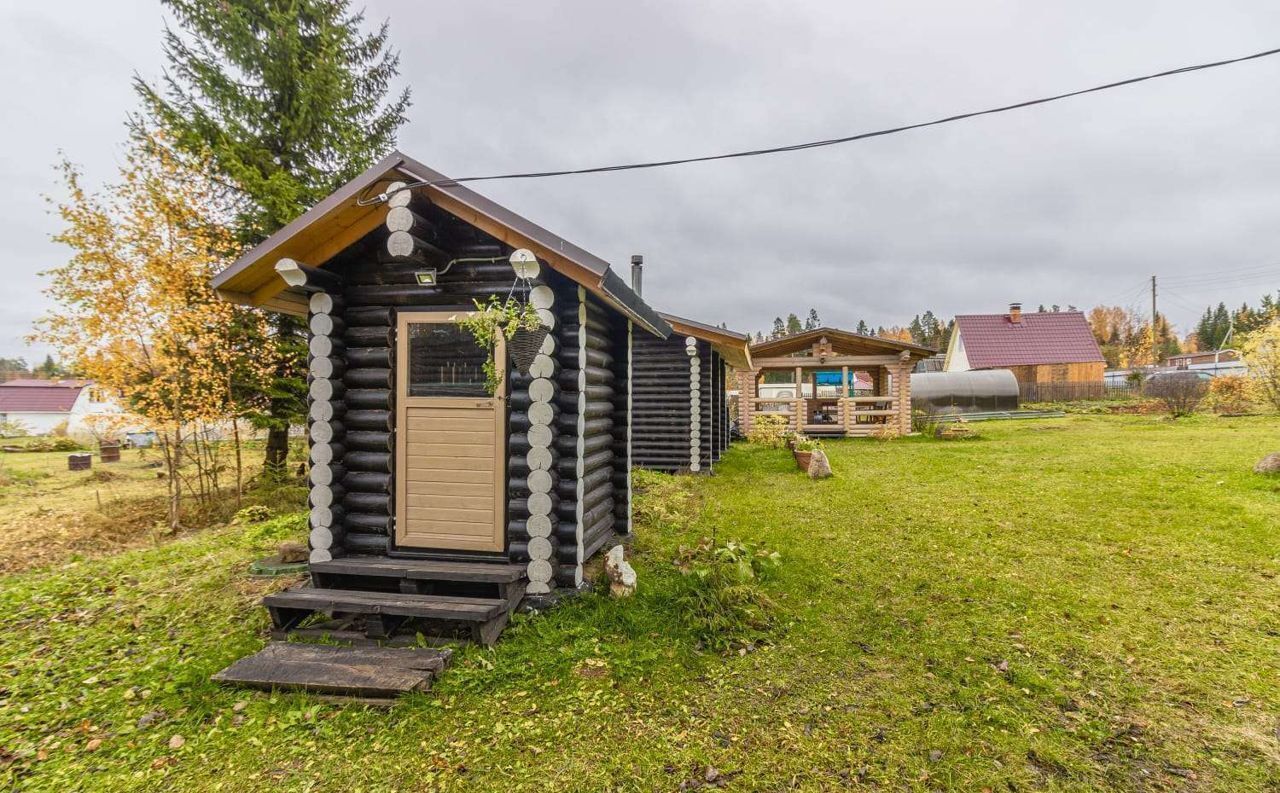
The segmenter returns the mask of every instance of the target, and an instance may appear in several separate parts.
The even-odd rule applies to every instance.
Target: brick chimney
[[[1009,303],[1009,309],[1008,318],[1012,324],[1020,324],[1022,319],[1022,308],[1021,303],[1017,302]]]

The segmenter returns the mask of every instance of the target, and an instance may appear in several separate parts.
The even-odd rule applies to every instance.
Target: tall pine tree
[[[145,112],[132,122],[136,133],[156,128],[177,152],[205,159],[236,207],[236,237],[246,246],[258,243],[359,173],[392,148],[409,103],[408,89],[388,100],[390,84],[398,72],[398,54],[388,48],[388,28],[385,22],[373,33],[362,32],[363,13],[351,11],[348,0],[162,0],[181,30],[165,29],[164,50],[168,67],[161,83],[153,85],[138,77],[135,84]],[[276,380],[266,413],[255,418],[268,429],[266,462],[269,471],[283,471],[287,456],[289,423],[301,420],[305,411],[305,342],[302,322],[286,315],[273,316],[280,354],[274,365]]]

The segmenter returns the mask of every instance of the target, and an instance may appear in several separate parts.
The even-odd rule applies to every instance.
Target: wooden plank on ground
[[[444,670],[451,660],[452,649],[414,648],[395,649],[375,647],[353,647],[293,642],[270,642],[257,655],[282,661],[301,661],[321,663],[335,663],[360,666],[373,665],[385,665],[401,669],[424,671],[438,673]]]
[[[318,652],[317,645],[276,642],[258,653],[240,660],[213,676],[214,682],[263,689],[287,689],[362,697],[392,697],[411,692],[428,690],[436,670],[412,667],[424,663],[422,654],[411,658],[393,654],[416,651],[372,647],[350,648],[337,647]]]

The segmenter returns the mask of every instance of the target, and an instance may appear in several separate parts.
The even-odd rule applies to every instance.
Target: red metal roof
[[[1065,312],[1023,312],[1019,323],[1012,322],[1008,314],[957,315],[955,320],[969,365],[973,369],[997,368],[1010,366],[1067,363],[1097,362],[1105,360],[1083,312],[1069,311]]]
[[[78,380],[55,381],[23,379],[0,383],[0,413],[27,412],[47,412],[62,413],[69,412],[88,381]]]

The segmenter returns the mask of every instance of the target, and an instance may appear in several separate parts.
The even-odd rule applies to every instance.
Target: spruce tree
[[[786,319],[785,334],[787,336],[803,333],[804,329],[801,321],[795,313],[790,313]]]
[[[163,48],[168,65],[163,79],[155,86],[138,77],[134,83],[143,105],[143,114],[131,121],[136,134],[157,128],[176,152],[205,160],[215,180],[226,189],[235,211],[235,235],[244,246],[257,244],[356,175],[392,148],[409,103],[408,89],[388,100],[390,84],[398,72],[398,54],[388,48],[388,28],[385,22],[373,33],[362,32],[363,13],[351,11],[348,0],[161,0],[177,21],[180,30],[165,29]],[[272,472],[283,471],[288,451],[288,426],[305,416],[305,334],[301,321],[285,315],[273,316],[280,354],[274,366],[276,377],[266,413],[253,417],[268,430],[266,466]]]

